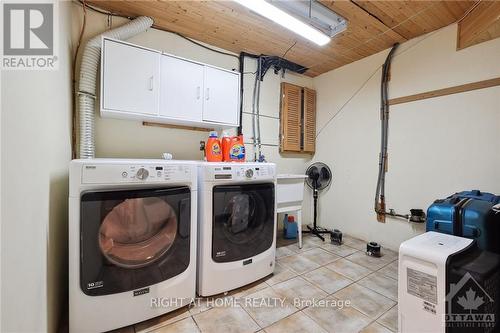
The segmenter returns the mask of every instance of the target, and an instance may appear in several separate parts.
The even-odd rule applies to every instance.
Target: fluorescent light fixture
[[[277,7],[294,16],[303,22],[315,28],[321,32],[332,38],[338,34],[346,30],[348,23],[346,19],[321,3],[317,0],[267,0],[268,2]]]
[[[320,46],[327,45],[330,41],[330,37],[301,21],[293,16],[278,8],[264,0],[233,0],[236,2],[261,15],[275,22]]]

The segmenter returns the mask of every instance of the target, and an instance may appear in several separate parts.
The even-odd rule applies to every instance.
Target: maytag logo
[[[133,295],[134,297],[137,296],[143,295],[149,293],[150,291],[149,287],[141,289],[140,289],[133,291]]]
[[[2,14],[3,22],[2,26],[3,30],[2,37],[2,58],[1,65],[2,69],[27,70],[48,70],[57,69],[57,37],[56,33],[58,27],[55,12],[56,14],[57,1],[42,1],[38,2],[14,1],[2,1]]]

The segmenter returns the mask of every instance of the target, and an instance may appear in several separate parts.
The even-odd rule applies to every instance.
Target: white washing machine
[[[195,296],[196,270],[197,210],[197,163],[181,161],[98,159],[72,160],[70,167],[69,230],[69,332],[102,332],[136,323],[166,313],[189,303]]]
[[[209,296],[235,289],[253,282],[272,273],[275,265],[276,230],[276,202],[275,198],[276,176],[276,165],[271,163],[206,163],[199,164],[198,195],[199,195],[198,244],[197,293],[202,296]]]

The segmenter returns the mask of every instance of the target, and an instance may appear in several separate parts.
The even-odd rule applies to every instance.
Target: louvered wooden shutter
[[[315,152],[316,132],[316,91],[304,87],[304,99],[303,108],[304,106],[303,115],[304,118],[303,123],[303,152],[313,153]]]
[[[301,152],[301,120],[302,98],[302,88],[298,86],[287,83],[282,83],[281,88],[282,95],[281,104],[281,151],[297,152]]]

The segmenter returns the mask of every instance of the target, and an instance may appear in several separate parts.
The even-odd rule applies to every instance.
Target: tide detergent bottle
[[[206,158],[208,162],[220,162],[224,159],[223,158],[220,140],[219,141],[217,132],[214,131],[210,132],[209,137],[205,146],[205,150]]]
[[[222,141],[223,160],[226,162],[245,162],[245,148],[243,138],[243,134],[238,136],[223,136]]]

